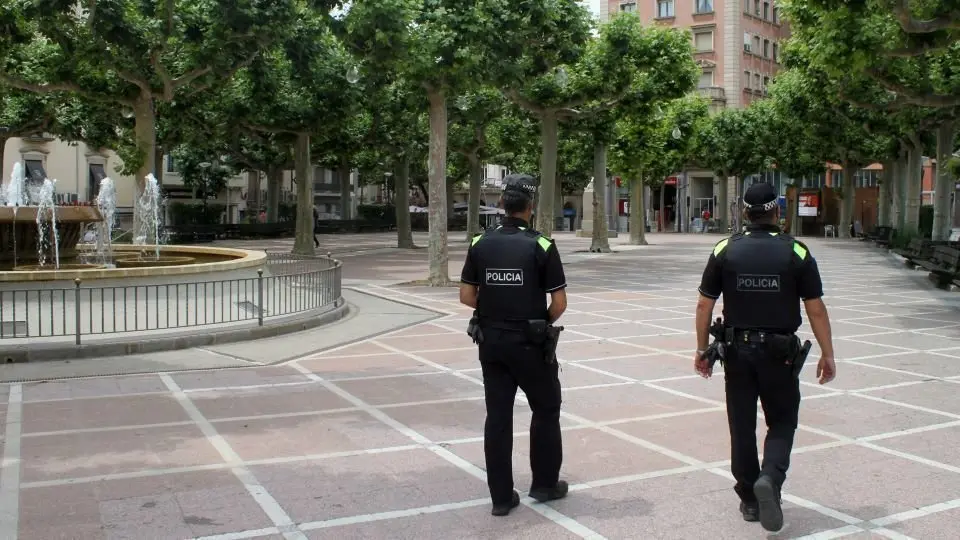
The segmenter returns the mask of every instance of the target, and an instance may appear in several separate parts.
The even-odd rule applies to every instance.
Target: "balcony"
[[[725,93],[724,88],[720,87],[703,87],[698,89],[698,93],[703,97],[705,97],[715,102],[726,102]]]

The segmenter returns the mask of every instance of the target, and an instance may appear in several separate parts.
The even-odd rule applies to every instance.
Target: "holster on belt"
[[[557,364],[556,351],[558,345],[560,332],[564,330],[564,326],[554,326],[544,319],[537,320],[528,320],[526,330],[527,339],[532,343],[539,346],[543,346],[544,350],[544,359],[547,364]]]

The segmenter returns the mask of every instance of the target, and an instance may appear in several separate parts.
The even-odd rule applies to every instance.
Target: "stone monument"
[[[590,182],[584,189],[582,203],[581,228],[577,230],[576,235],[579,237],[592,238],[593,234],[594,218],[595,214],[594,197],[596,193],[593,178]],[[605,222],[608,228],[608,238],[616,238],[618,235],[617,231],[609,229],[609,223],[610,209],[606,207],[608,202],[602,199],[608,199],[602,193],[600,203],[604,206]],[[608,190],[610,186],[606,186],[607,189],[603,189],[604,192]]]

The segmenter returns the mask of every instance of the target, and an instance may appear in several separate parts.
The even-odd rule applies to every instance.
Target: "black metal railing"
[[[267,319],[340,306],[342,263],[328,256],[304,256],[279,252],[267,252],[266,269],[257,269],[257,276],[218,280],[97,287],[84,285],[78,278],[73,288],[57,288],[0,290],[0,339],[52,338],[73,336],[78,346],[86,336],[170,330],[256,321],[261,327]]]

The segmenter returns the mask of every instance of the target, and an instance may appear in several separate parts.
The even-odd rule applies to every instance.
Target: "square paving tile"
[[[305,375],[288,366],[264,366],[266,367],[231,369],[171,374],[171,376],[182,389],[187,390],[217,388],[241,386],[253,386],[295,382],[300,383],[310,381]]]
[[[726,411],[696,413],[684,416],[656,419],[641,420],[610,426],[615,429],[681,453],[707,463],[730,460],[730,437]],[[833,439],[799,429],[795,434],[794,447],[809,446],[833,441]],[[762,452],[767,429],[763,417],[757,417],[757,437],[758,453]]]
[[[419,373],[426,373],[437,372],[435,368],[401,354],[390,353],[365,356],[323,357],[301,360],[298,363],[309,371],[331,380],[350,378]]]
[[[960,376],[960,357],[949,355],[960,354],[960,348],[952,351],[946,351],[936,354],[925,352],[906,353],[860,360],[860,362],[927,375],[934,377],[945,377]],[[846,364],[842,364],[838,369],[846,370]],[[842,376],[842,371],[840,375],[837,380]]]
[[[942,416],[848,395],[840,395],[820,398],[803,402],[800,408],[800,423],[805,425],[841,435],[854,438],[880,434],[942,423],[952,419]]]
[[[479,356],[476,347],[471,350],[443,351],[427,352],[416,353],[417,355],[425,360],[439,364],[445,368],[459,371],[480,368]],[[436,368],[419,363],[424,366],[424,370],[431,370],[436,371]]]
[[[346,380],[337,382],[337,386],[371,405],[380,405],[406,403],[444,399],[483,396],[483,386],[448,373],[437,373],[411,376],[365,380]]]
[[[826,386],[838,390],[857,390],[880,386],[909,382],[923,382],[924,377],[891,371],[886,369],[879,369],[872,367],[844,362],[840,362],[837,371],[837,377]],[[809,359],[804,365],[804,372],[811,367],[811,373],[815,378],[816,365],[819,358]],[[873,363],[874,359],[859,361],[865,364]]]
[[[563,402],[563,410],[591,421],[597,422],[638,417],[703,408],[705,405],[701,402],[647,387],[631,385],[593,389],[573,389],[564,391]]]
[[[864,357],[897,353],[907,353],[916,351],[901,348],[881,345],[870,342],[873,336],[869,336],[855,341],[843,338],[834,338],[834,351],[836,359],[861,359]],[[811,350],[811,357],[816,359],[819,355],[819,350],[814,341],[816,351]]]
[[[566,388],[578,387],[607,384],[616,384],[628,382],[621,378],[597,372],[588,368],[593,367],[593,362],[586,363],[585,367],[565,362],[561,358],[560,362],[562,370],[559,375],[562,386]]]
[[[646,473],[687,466],[686,464],[618,437],[593,428],[565,430],[562,435],[563,447],[563,462],[560,475],[572,484]],[[514,488],[525,493],[530,487],[532,479],[530,470],[529,451],[530,439],[526,437],[515,437],[513,449]],[[452,445],[450,450],[482,469],[486,469],[482,442]]]
[[[696,337],[692,334],[670,334],[665,330],[660,330],[660,335],[643,337],[634,337],[621,340],[627,342],[641,346],[641,352],[645,350],[651,351],[656,350],[680,353],[684,355],[689,354],[692,365],[692,355],[696,348]]]
[[[658,386],[685,393],[702,398],[712,400],[722,407],[726,401],[724,378],[721,368],[716,370],[710,379],[704,380],[698,375],[689,375],[683,378],[678,378],[670,380],[663,380],[652,383]],[[817,385],[813,386],[801,384],[800,388],[802,397],[832,393],[828,386]],[[808,372],[805,368],[803,377],[807,377]],[[691,370],[692,372],[692,362],[689,362]],[[812,373],[809,377],[813,377]]]
[[[896,346],[919,350],[929,350],[960,346],[960,340],[955,337],[947,337],[928,334],[921,334],[908,331],[872,336],[868,338],[871,342],[883,345]]]
[[[409,438],[364,412],[358,411],[317,415],[219,422],[215,424],[216,429],[240,457],[245,460],[258,460],[279,457],[290,457],[408,445],[413,443]]]
[[[170,394],[153,394],[149,395],[34,402],[23,403],[23,433],[28,433],[125,426],[190,421],[189,417],[178,401]]]
[[[438,504],[489,497],[489,492],[485,482],[465,472],[428,450],[417,449],[401,452],[353,456],[316,461],[251,467],[252,471],[264,486],[297,522],[319,521],[351,516],[423,507]]]
[[[960,467],[960,454],[956,451],[960,446],[960,427],[945,427],[943,428],[878,440],[873,442],[875,445],[907,453],[949,465]]]
[[[457,348],[476,348],[471,339],[466,333],[465,326],[462,332],[428,336],[414,338],[386,336],[376,339],[379,343],[405,351],[416,353],[420,351]]]
[[[40,400],[78,398],[121,396],[131,394],[158,392],[165,393],[169,391],[161,379],[155,375],[141,376],[102,377],[83,379],[39,382],[35,383],[27,383],[23,385],[23,398],[24,402]],[[5,396],[7,388],[5,385],[0,391],[0,395]]]
[[[873,519],[941,502],[955,499],[960,485],[960,475],[856,445],[797,454],[791,458],[791,468],[784,491],[862,519]]]
[[[346,357],[351,357],[392,353],[394,352],[378,344],[371,341],[363,341],[356,343],[320,352],[310,356],[307,358]]]
[[[693,372],[693,360],[685,360],[677,356],[658,353],[654,353],[625,358],[607,359],[587,362],[583,365],[640,381],[645,381],[689,375]]]
[[[177,426],[171,427],[134,429],[106,432],[93,432],[21,438],[22,482],[85,477],[127,472],[216,464],[223,461],[220,455],[196,426]]]
[[[649,352],[633,346],[604,340],[586,338],[571,332],[569,336],[561,335],[557,353],[560,358],[567,361],[573,361],[602,358],[610,356],[624,356]],[[587,341],[578,341],[574,342],[566,341],[568,337],[572,339],[587,339]]]
[[[960,510],[952,509],[921,517],[916,518],[903,522],[887,526],[886,528],[899,532],[909,537],[927,540],[954,540],[957,536],[957,531],[960,531]]]
[[[571,335],[576,335],[583,334],[589,337],[609,339],[621,339],[635,337],[648,337],[661,335],[669,330],[665,331],[664,329],[637,322],[621,322],[611,321],[598,324],[600,321],[596,319],[595,323],[588,326],[582,326],[575,329],[576,333],[571,332]]]
[[[225,418],[248,417],[266,415],[320,411],[342,408],[352,408],[352,404],[314,381],[303,385],[191,392],[188,396],[201,413],[209,420]]]
[[[467,539],[476,540],[510,540],[575,539],[579,537],[524,506],[519,507],[512,511],[508,519],[494,517],[489,514],[489,504],[463,509],[453,510],[330,528],[306,532],[307,537],[314,540],[325,540],[331,538],[358,540],[381,540],[387,538],[429,540]]]
[[[647,479],[627,483],[600,487],[570,494],[567,498],[549,504],[554,508],[607,538],[636,538],[640,530],[643,538],[688,540],[706,538],[725,539],[761,538],[764,534],[758,523],[744,523],[738,508],[739,500],[732,489],[733,481],[705,472],[694,472]],[[844,525],[844,523],[786,502],[783,507],[785,524],[781,537],[796,537]]]
[[[877,390],[866,392],[870,395],[894,401],[927,408],[956,415],[960,414],[960,402],[956,398],[960,388],[955,383],[933,380],[916,385],[907,386]],[[950,421],[949,417],[941,417],[941,421]]]
[[[20,538],[49,540],[124,539],[128,540],[188,538],[271,527],[272,523],[239,480],[229,471],[198,472],[27,489],[20,493]]]

